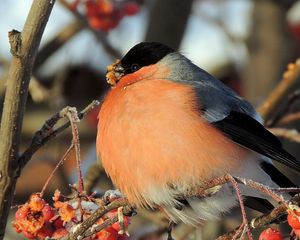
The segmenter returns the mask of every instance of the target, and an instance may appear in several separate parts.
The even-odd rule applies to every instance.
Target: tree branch
[[[279,104],[282,99],[288,92],[292,87],[294,87],[297,82],[298,78],[300,74],[300,59],[297,59],[295,63],[294,64],[290,64],[288,65],[288,69],[286,71],[283,75],[283,79],[281,81],[275,88],[261,106],[257,109],[263,119],[268,120],[271,114]]]
[[[300,143],[300,133],[295,129],[277,128],[269,128],[269,132],[270,130],[275,136],[287,139],[288,140],[295,142]]]
[[[300,90],[298,89],[288,96],[288,98],[287,102],[282,110],[277,113],[275,117],[268,120],[265,124],[265,126],[270,127],[272,127],[278,124],[281,120],[281,119],[285,117],[285,115],[291,111],[292,107],[297,100],[299,100],[300,96]]]
[[[226,175],[206,181],[202,184],[192,189],[185,194],[178,196],[178,199],[182,198],[203,197],[216,193],[223,184],[230,183],[233,178],[237,183],[242,184],[259,191],[274,199],[279,205],[269,213],[253,219],[249,222],[247,227],[251,229],[262,227],[272,222],[283,214],[285,214],[290,205],[284,200],[282,196],[276,193],[276,191],[300,191],[298,188],[276,189],[271,189],[260,183],[251,180],[232,176],[226,173]],[[67,237],[62,238],[62,240],[73,240],[90,236],[100,231],[117,221],[117,218],[108,219],[99,225],[95,225],[97,221],[107,213],[116,208],[123,207],[123,212],[125,215],[134,212],[135,207],[130,204],[126,198],[119,198],[107,205],[104,205],[97,210],[88,218],[77,226],[76,230],[68,235]],[[239,236],[242,232],[240,231],[241,227],[239,227],[219,237],[218,240],[227,240],[232,239],[233,236]],[[289,202],[298,206],[300,202],[300,196],[296,195]]]
[[[28,93],[28,87],[32,72],[32,68],[37,52],[43,32],[54,4],[56,0],[34,0],[27,18],[22,33],[14,30],[9,33],[9,40],[11,44],[11,51],[13,55],[12,61],[9,68],[7,86],[2,117],[0,135],[1,142],[0,151],[0,189],[1,193],[0,198],[0,239],[3,239],[8,215],[10,208],[16,183],[16,170],[21,130],[26,101]]]
[[[283,125],[288,124],[293,122],[298,121],[300,120],[300,112],[295,112],[297,113],[291,113],[284,116],[278,121],[278,125]]]
[[[132,210],[132,206],[129,205],[128,200],[124,198],[120,198],[115,200],[109,204],[98,209],[87,219],[80,224],[78,226],[76,230],[65,238],[62,239],[65,240],[76,240],[83,236],[84,236],[85,232],[95,224],[98,220],[99,219],[107,213],[114,209],[121,207],[125,207],[123,208],[123,212],[124,214],[128,214],[133,211]],[[94,230],[90,230],[87,234],[88,236],[91,232],[95,233],[95,231]],[[111,221],[110,220],[109,224],[113,224],[115,222]],[[105,223],[105,226],[110,226]]]
[[[287,209],[287,205],[285,203],[281,203],[283,204],[280,204],[276,207],[269,213],[263,215],[256,218],[254,218],[250,221],[248,223],[249,228],[252,229],[261,228],[266,226],[275,220],[282,215],[286,213]],[[217,238],[217,240],[231,240],[234,235],[239,228],[240,227],[238,227],[233,230]],[[300,202],[300,198],[299,195],[297,195],[291,199],[291,203],[292,202],[298,206],[299,206]]]
[[[18,160],[18,165],[19,169],[17,177],[20,173],[22,169],[29,161],[32,157],[34,153],[49,141],[54,138],[63,131],[70,126],[70,122],[69,121],[56,129],[55,130],[53,129],[57,122],[64,117],[65,109],[65,108],[59,112],[55,114],[45,122],[41,129],[37,131],[34,135],[32,139],[32,141],[28,148],[22,153]],[[90,111],[96,106],[99,105],[99,101],[95,100],[94,100],[78,114],[78,118],[81,119]]]

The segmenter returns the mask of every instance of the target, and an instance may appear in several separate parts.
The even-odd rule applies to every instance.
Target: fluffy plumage
[[[114,183],[126,196],[133,203],[139,206],[155,207],[160,205],[173,221],[181,220],[187,223],[195,224],[208,219],[216,218],[221,214],[231,209],[237,202],[235,193],[230,185],[226,185],[213,195],[205,198],[194,198],[186,199],[187,207],[177,197],[183,195],[188,189],[197,187],[204,181],[229,173],[234,175],[251,179],[274,187],[278,187],[261,167],[262,159],[253,150],[270,157],[272,152],[265,154],[264,149],[259,151],[251,145],[232,137],[230,132],[217,125],[229,116],[233,111],[245,115],[261,126],[258,122],[260,118],[251,105],[210,75],[190,62],[187,58],[163,45],[155,43],[141,43],[128,53],[117,67],[118,71],[119,81],[106,96],[99,113],[99,119],[97,141],[97,151],[102,160],[104,168]],[[241,185],[242,193],[247,196],[265,198],[260,194]],[[297,164],[296,160],[289,154],[280,160]],[[255,141],[264,137],[263,132],[256,135],[254,131],[251,141]],[[275,144],[279,153],[286,153],[280,146]],[[240,123],[238,131],[247,126]],[[139,68],[131,68],[135,64]],[[146,61],[148,55],[150,60]]]

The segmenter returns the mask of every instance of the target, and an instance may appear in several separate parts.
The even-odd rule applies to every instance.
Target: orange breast
[[[128,197],[129,201],[140,204],[147,200],[150,189],[159,188],[168,184],[192,186],[200,183],[205,179],[209,179],[237,169],[241,166],[241,160],[245,156],[246,151],[226,138],[221,132],[209,124],[201,117],[193,89],[189,86],[162,79],[157,75],[153,74],[151,78],[136,82],[127,86],[121,84],[109,92],[104,101],[99,114],[99,120],[97,142],[97,150],[103,162],[103,166],[117,187]]]

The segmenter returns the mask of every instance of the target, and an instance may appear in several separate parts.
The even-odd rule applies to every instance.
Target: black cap
[[[141,42],[130,49],[126,55],[121,59],[121,64],[125,71],[125,73],[132,73],[136,71],[140,68],[146,66],[157,63],[159,61],[167,55],[172,52],[175,52],[175,50],[161,43],[155,42]]]

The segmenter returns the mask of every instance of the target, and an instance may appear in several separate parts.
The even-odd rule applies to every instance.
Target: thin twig
[[[288,140],[291,141],[295,142],[300,143],[300,133],[295,129],[277,128],[269,128],[269,129],[275,136],[283,138]]]
[[[101,230],[105,229],[118,221],[118,216],[113,216],[115,217],[106,220],[102,223],[101,224],[92,226],[91,228],[86,231],[83,235],[84,239],[86,237],[89,237],[96,233],[100,232]]]
[[[240,227],[239,229],[233,237],[233,240],[237,239],[239,236],[243,237],[244,231],[247,231],[247,233],[249,240],[253,240],[253,237],[251,232],[248,226],[247,221],[248,221],[247,218],[244,203],[243,201],[241,192],[237,182],[235,178],[230,175],[228,175],[226,176],[229,182],[231,182],[231,183],[235,190],[239,203],[242,215],[243,223]]]
[[[260,183],[254,181],[250,179],[246,179],[229,175],[230,174],[226,174],[226,175],[209,180],[204,182],[201,186],[197,186],[196,188],[190,189],[187,193],[182,196],[178,196],[178,198],[183,197],[183,198],[198,197],[204,197],[212,193],[212,189],[216,189],[216,187],[219,187],[231,181],[232,176],[238,183],[239,183],[264,193],[272,198],[277,202],[284,202],[284,201],[283,197],[279,195],[274,191],[266,186]],[[216,192],[220,189],[218,188],[217,188]]]
[[[283,74],[283,78],[281,81],[275,88],[264,102],[258,109],[258,111],[262,117],[263,119],[268,120],[271,114],[274,110],[279,104],[282,99],[292,87],[294,87],[297,82],[300,72],[300,59],[297,59],[295,63],[293,64],[289,64],[288,67],[287,71]]]
[[[233,178],[235,183],[236,182],[250,187],[262,192],[271,197],[280,204],[278,207],[271,211],[268,215],[264,215],[258,218],[253,219],[252,221],[248,222],[248,227],[244,222],[243,224],[250,229],[261,227],[269,223],[278,218],[281,214],[285,213],[289,206],[282,196],[278,195],[275,191],[275,189],[271,189],[264,185],[260,183],[251,180],[238,177],[234,177],[228,174],[208,181],[207,181],[202,185],[190,190],[187,194],[181,197],[185,198],[194,197],[203,197],[207,195],[207,193],[211,192],[211,189],[225,184],[232,181]],[[115,219],[108,221],[103,225],[99,225],[98,227],[94,225],[97,221],[107,213],[112,210],[120,207],[124,207],[125,214],[130,212],[135,208],[124,198],[120,198],[116,200],[105,206],[102,206],[87,219],[78,226],[75,231],[62,240],[74,240],[78,238],[89,236],[92,234],[96,233],[97,230],[101,230],[109,224],[114,223]],[[218,240],[231,239],[234,237],[239,237],[243,232],[243,228],[240,226],[231,232],[224,235],[217,239],[220,239]],[[298,197],[294,197],[291,201],[296,201],[297,205],[299,201]]]
[[[31,143],[27,149],[22,153],[18,160],[19,171],[25,166],[32,157],[34,153],[49,141],[54,138],[59,134],[61,133],[70,126],[70,122],[66,123],[54,130],[53,128],[57,123],[63,116],[61,113],[65,111],[63,108],[63,110],[58,113],[57,113],[47,120],[40,130],[39,130],[35,133]],[[94,100],[78,114],[78,118],[81,119],[90,111],[96,106],[100,105],[99,101],[95,100]]]
[[[291,113],[284,116],[278,121],[277,125],[284,125],[289,124],[296,121],[300,121],[300,112],[294,112],[296,113]]]
[[[71,150],[72,150],[73,146],[71,145],[67,150],[63,156],[59,161],[47,179],[40,193],[40,197],[42,198],[45,192],[48,185],[54,174],[57,170],[63,163],[66,159]]]
[[[228,174],[205,182],[201,186],[190,190],[187,195],[184,196],[184,198],[189,197],[194,197],[196,196],[201,197],[205,197],[210,190],[218,186],[224,185],[228,182],[232,182],[232,178],[239,183],[264,193],[272,198],[282,206],[285,210],[289,207],[287,203],[282,196],[278,195],[275,191],[260,183],[254,181],[250,179],[246,179],[238,177],[234,177]],[[261,220],[255,220],[255,223],[253,223],[253,219],[250,223],[252,224],[250,227],[248,222],[248,227],[252,228],[261,226],[261,224],[265,224],[266,221],[270,221],[268,223],[277,218],[278,218],[282,212],[280,211],[278,214],[278,210],[275,210],[270,216]],[[243,227],[247,227],[243,221],[243,224],[237,228],[230,232],[220,237],[218,240],[233,239],[241,236]]]
[[[274,118],[267,121],[265,125],[265,126],[270,127],[272,127],[278,124],[282,118],[284,118],[285,115],[290,112],[293,105],[298,99],[299,101],[300,95],[300,90],[297,90],[288,96],[288,100],[284,107]]]
[[[251,229],[261,228],[264,227],[268,225],[272,222],[277,219],[284,214],[285,214],[288,208],[288,206],[286,203],[282,203],[280,204],[268,213],[253,219],[247,223]],[[240,227],[238,227],[233,230],[217,238],[217,240],[231,240],[233,235],[234,235],[239,228]],[[290,201],[299,206],[300,202],[300,197],[297,195],[290,200]]]
[[[103,206],[98,209],[87,219],[77,226],[76,230],[72,233],[71,233],[66,237],[62,239],[65,240],[76,240],[82,236],[84,236],[84,233],[90,228],[102,217],[107,213],[114,209],[116,209],[123,206],[124,208],[124,212],[125,214],[129,214],[132,210],[133,209],[131,205],[129,204],[128,200],[124,198],[120,198],[115,200],[109,204],[105,206]]]
[[[66,110],[66,114],[65,114],[69,119],[71,125],[72,131],[72,135],[73,137],[71,146],[74,146],[76,163],[78,178],[78,190],[81,194],[84,188],[83,184],[83,180],[81,168],[80,149],[79,135],[78,131],[77,124],[80,120],[79,121],[78,114],[76,108],[68,107]]]

